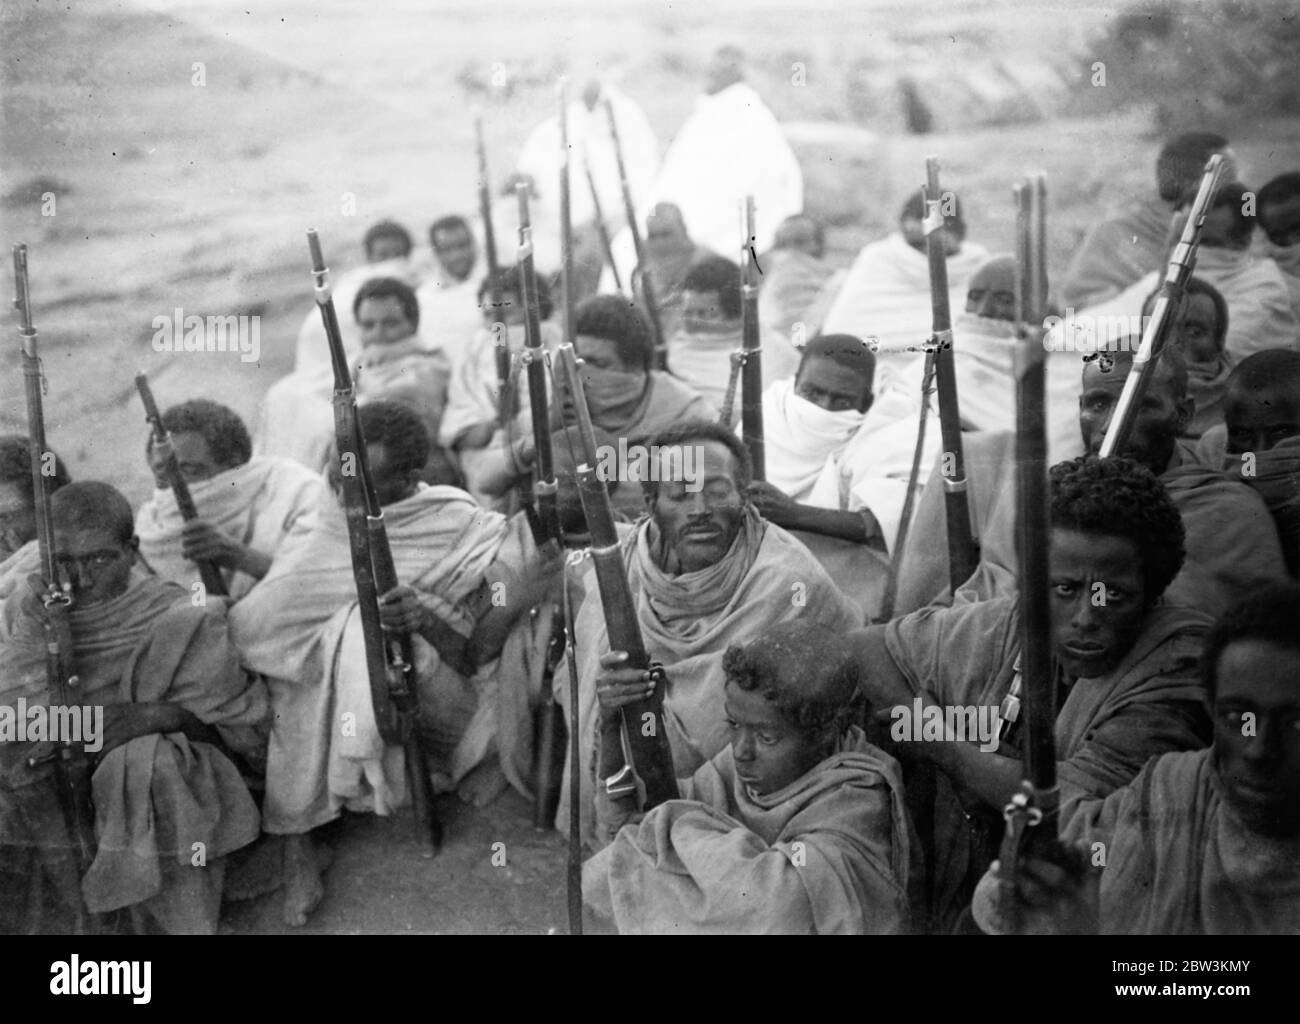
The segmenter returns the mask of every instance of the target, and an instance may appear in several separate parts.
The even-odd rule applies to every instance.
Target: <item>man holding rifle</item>
[[[1196,662],[1210,620],[1194,610],[1164,604],[1159,600],[1183,563],[1183,523],[1164,489],[1147,469],[1129,460],[1086,457],[1051,469],[1050,557],[1052,654],[1061,702],[1055,718],[1062,825],[1132,779],[1149,757],[1166,751],[1198,749],[1210,735]],[[927,851],[935,884],[929,896],[931,926],[946,931],[969,901],[973,885],[993,857],[992,837],[1002,829],[1001,811],[1020,780],[1019,752],[1023,724],[1012,721],[1004,698],[1019,685],[1018,601],[1003,597],[947,608],[927,608],[853,635],[861,672],[859,686],[897,746],[885,746],[905,763],[917,758],[936,765],[947,779],[935,798],[935,848]],[[946,727],[924,732],[922,723],[944,723]],[[964,735],[952,734],[955,719],[960,717]]]
[[[1223,616],[1208,637],[1203,664],[1205,688],[1213,709],[1214,739],[1209,749],[1167,753],[1151,759],[1133,781],[1078,818],[1062,837],[1076,843],[1079,855],[1074,868],[1032,857],[1021,863],[1017,886],[1010,892],[998,892],[990,875],[981,881],[974,907],[976,919],[987,931],[1001,931],[1007,912],[1021,915],[1027,931],[1197,935],[1294,934],[1300,927],[1300,745],[1296,740],[1300,709],[1300,589],[1293,584],[1267,588]]]
[[[292,459],[252,455],[248,431],[234,410],[206,399],[194,399],[168,408],[161,417],[200,518],[184,521],[151,437],[146,453],[157,486],[152,499],[140,506],[135,517],[141,557],[157,574],[189,589],[198,577],[194,562],[207,559],[226,571],[227,593],[237,601],[268,571],[274,555],[296,524],[317,506],[321,478]]]
[[[220,907],[226,855],[252,842],[258,834],[258,813],[232,758],[257,763],[264,752],[268,696],[260,683],[248,684],[228,640],[225,607],[219,600],[196,606],[187,590],[145,572],[138,562],[130,505],[107,483],[83,482],[64,486],[51,500],[57,566],[71,596],[72,653],[78,678],[76,701],[87,709],[102,705],[102,728],[85,746],[94,759],[93,793],[98,851],[76,894],[62,893],[64,900],[83,900],[93,914],[129,908],[138,931],[215,934]],[[26,860],[29,872],[41,870],[53,851],[68,841],[46,763],[29,768],[28,757],[42,758],[46,744],[3,743],[3,780],[0,784],[0,843]],[[4,703],[47,704],[42,604],[35,592],[24,586],[11,594],[0,613],[0,677],[5,683]]]
[[[764,521],[746,498],[750,472],[747,451],[733,433],[714,422],[689,422],[645,440],[654,466],[653,479],[641,481],[649,514],[624,541],[623,555],[640,631],[651,659],[663,665],[662,683],[655,684],[640,670],[620,667],[626,653],[608,650],[607,626],[595,587],[590,587],[577,615],[575,644],[581,689],[578,723],[582,752],[583,827],[588,840],[592,833],[597,720],[645,697],[657,684],[664,687],[664,715],[676,774],[685,777],[722,750],[728,741],[723,706],[722,658],[727,646],[764,634],[774,624],[810,615],[830,629],[848,629],[861,622],[862,613],[841,593],[804,546],[779,527]],[[558,819],[568,822],[567,780]],[[682,479],[689,464],[696,479]],[[565,702],[570,724],[574,716]]]
[[[343,511],[333,493],[324,492],[316,515],[283,546],[266,577],[232,611],[232,636],[245,666],[269,678],[274,719],[267,776],[264,829],[287,837],[285,920],[301,926],[323,893],[309,832],[349,809],[386,814],[405,800],[406,788],[400,747],[386,745],[376,731],[356,604],[356,587]],[[480,509],[463,490],[421,484],[418,476],[427,456],[425,435],[416,415],[400,405],[379,401],[358,407],[358,416],[400,586],[379,597],[383,627],[413,633],[423,732],[435,775],[446,789],[460,784],[466,800],[494,790],[485,775],[499,774],[491,755],[497,734],[498,680],[479,671],[495,659],[516,621],[542,598],[548,573],[525,538],[514,537],[502,515]],[[338,487],[342,471],[339,459],[332,459],[331,481]],[[474,769],[487,763],[475,782]]]

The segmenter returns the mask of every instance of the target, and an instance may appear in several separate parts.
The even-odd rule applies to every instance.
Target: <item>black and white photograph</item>
[[[1300,11],[1288,0],[500,0],[71,0],[0,0],[0,206],[12,303],[0,350],[0,936],[63,938],[22,982],[36,993],[148,1003],[168,935],[212,935],[217,962],[295,955],[289,936],[856,935],[899,966],[958,949],[993,966],[1016,950],[1089,949],[1091,994],[1135,1007],[1173,998],[1244,1007],[1275,937],[1300,934]]]

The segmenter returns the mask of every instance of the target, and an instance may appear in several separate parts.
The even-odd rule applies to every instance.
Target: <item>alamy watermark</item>
[[[46,742],[82,744],[86,753],[98,753],[103,747],[103,721],[104,709],[102,705],[87,706],[82,705],[49,706],[42,704],[28,704],[25,698],[19,697],[14,705],[0,704],[0,742]]]
[[[1069,306],[1064,317],[1053,315],[1045,318],[1043,325],[1046,332],[1043,339],[1044,348],[1050,352],[1073,352],[1089,354],[1099,352],[1137,351],[1150,317],[1137,315],[1094,316],[1086,313],[1078,314]]]
[[[910,705],[896,705],[891,710],[890,738],[897,742],[978,742],[980,751],[989,752],[997,750],[1000,721],[997,705],[945,706],[925,704],[919,696]]]
[[[176,307],[171,314],[154,316],[152,323],[154,333],[151,343],[155,352],[226,352],[239,353],[242,362],[258,362],[260,358],[260,315],[209,315],[205,317],[194,314],[186,315],[182,308]]]
[[[674,445],[668,446],[629,444],[626,438],[619,438],[617,446],[601,445],[596,448],[597,463],[594,468],[598,479],[603,482],[684,482],[687,492],[698,492],[703,486],[703,448],[699,445]]]

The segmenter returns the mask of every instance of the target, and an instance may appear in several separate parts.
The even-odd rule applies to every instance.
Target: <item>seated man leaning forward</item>
[[[180,474],[187,484],[199,518],[187,522],[183,519],[151,435],[145,451],[157,486],[152,499],[141,506],[135,517],[141,557],[157,574],[190,589],[199,578],[195,560],[209,560],[221,568],[231,599],[239,599],[267,572],[277,548],[302,516],[315,509],[321,485],[319,476],[294,460],[272,456],[252,456],[252,445],[246,426],[233,410],[206,399],[194,399],[169,408],[162,416],[163,425],[170,432]]]
[[[1063,826],[1133,778],[1151,756],[1169,751],[1197,749],[1209,740],[1210,728],[1196,663],[1210,619],[1193,609],[1165,605],[1159,600],[1183,561],[1183,526],[1177,510],[1156,478],[1145,467],[1125,459],[1086,457],[1051,468],[1050,549],[1052,648],[1060,702],[1055,728]],[[997,712],[1008,693],[1019,687],[1019,611],[1016,597],[1000,597],[950,608],[928,608],[852,635],[862,669],[861,688],[889,729],[901,760],[928,762],[940,769],[933,811],[931,926],[946,931],[969,901],[974,883],[989,865],[1003,829],[1002,811],[1022,778],[1023,715],[1001,731]],[[952,725],[937,735],[931,721]],[[972,717],[978,736],[968,734]]]
[[[30,770],[27,758],[49,753],[49,742],[0,743],[0,861],[26,862],[32,883],[39,873],[69,881],[62,894],[65,910],[81,901],[94,914],[128,908],[138,931],[216,934],[227,855],[254,841],[258,833],[258,811],[232,758],[258,760],[265,747],[266,691],[259,682],[250,688],[228,640],[224,602],[192,603],[189,591],[144,571],[137,563],[130,505],[110,484],[92,481],[68,484],[51,499],[58,570],[72,597],[70,621],[77,699],[97,714],[80,731],[95,767],[91,785],[98,852],[81,881],[56,868],[67,836],[50,764]],[[50,705],[43,606],[37,594],[24,585],[9,597],[0,616],[0,695],[6,705]],[[22,924],[49,931],[50,922]]]
[[[637,815],[633,799],[597,798],[601,836],[613,841],[583,866],[586,905],[627,933],[691,933],[880,934],[907,931],[910,845],[899,764],[870,743],[849,717],[856,684],[842,636],[806,619],[782,624],[743,645],[731,645],[724,654],[724,713],[730,744],[679,785],[681,797]],[[620,716],[613,710],[602,712],[602,728],[617,740]]]
[[[623,541],[623,557],[639,629],[650,657],[664,666],[664,716],[677,776],[688,776],[725,747],[728,737],[723,710],[722,656],[727,646],[762,635],[778,623],[809,616],[829,628],[843,630],[862,623],[862,615],[803,546],[780,527],[763,521],[746,497],[750,473],[748,453],[731,431],[712,422],[691,422],[651,438],[648,449],[651,479],[641,481],[649,513]],[[589,585],[575,621],[577,664],[581,687],[577,719],[582,748],[582,818],[585,835],[591,836],[594,807],[597,701],[604,706],[652,688],[647,673],[621,666],[627,653],[610,650],[604,611],[595,585]],[[566,780],[559,812],[560,827],[568,827],[568,784]],[[556,694],[572,723],[573,711],[563,690]]]
[[[1104,862],[1097,875],[1030,859],[1019,864],[1016,892],[1027,931],[1100,931],[1105,934],[1296,934],[1300,929],[1300,588],[1292,584],[1267,588],[1224,615],[1207,640],[1203,666],[1206,690],[1213,709],[1213,743],[1209,749],[1165,754],[1150,760],[1132,783],[1112,793],[1093,813],[1079,817],[1062,838],[1077,843],[1083,866]],[[982,879],[975,901],[976,920],[988,931],[1003,930],[1002,909],[991,874]]]
[[[407,785],[401,747],[385,745],[374,722],[345,512],[335,497],[342,483],[338,457],[329,472],[334,491],[323,491],[318,512],[285,542],[266,577],[231,612],[232,637],[247,668],[268,676],[273,714],[264,809],[264,831],[285,836],[285,921],[300,926],[323,894],[309,831],[338,817],[344,808],[386,814],[406,803]],[[378,401],[359,407],[358,418],[400,585],[380,597],[380,615],[385,628],[412,633],[421,706],[420,727],[436,785],[461,787],[466,800],[478,795],[476,779],[501,771],[494,754],[508,759],[514,752],[498,749],[496,677],[478,671],[497,656],[516,620],[545,596],[538,559],[522,528],[512,533],[504,516],[481,509],[463,490],[422,484],[418,477],[427,457],[427,440],[416,413],[396,403]]]

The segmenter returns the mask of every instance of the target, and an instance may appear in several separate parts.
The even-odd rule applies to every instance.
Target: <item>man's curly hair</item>
[[[727,682],[746,692],[756,692],[766,700],[809,741],[838,736],[846,729],[853,715],[852,703],[856,693],[856,674],[842,635],[809,618],[779,624],[743,645],[732,644],[725,651],[722,664]]]
[[[163,426],[170,433],[196,433],[203,437],[212,460],[223,469],[232,469],[248,462],[252,455],[252,442],[246,426],[238,414],[226,406],[207,399],[194,399],[169,407],[162,415]],[[152,434],[147,446],[152,448]]]
[[[1162,484],[1147,468],[1128,458],[1085,456],[1053,466],[1050,471],[1050,513],[1052,526],[1092,534],[1122,537],[1133,542],[1142,556],[1146,603],[1151,605],[1161,596],[1182,567],[1185,556],[1183,519]]]

